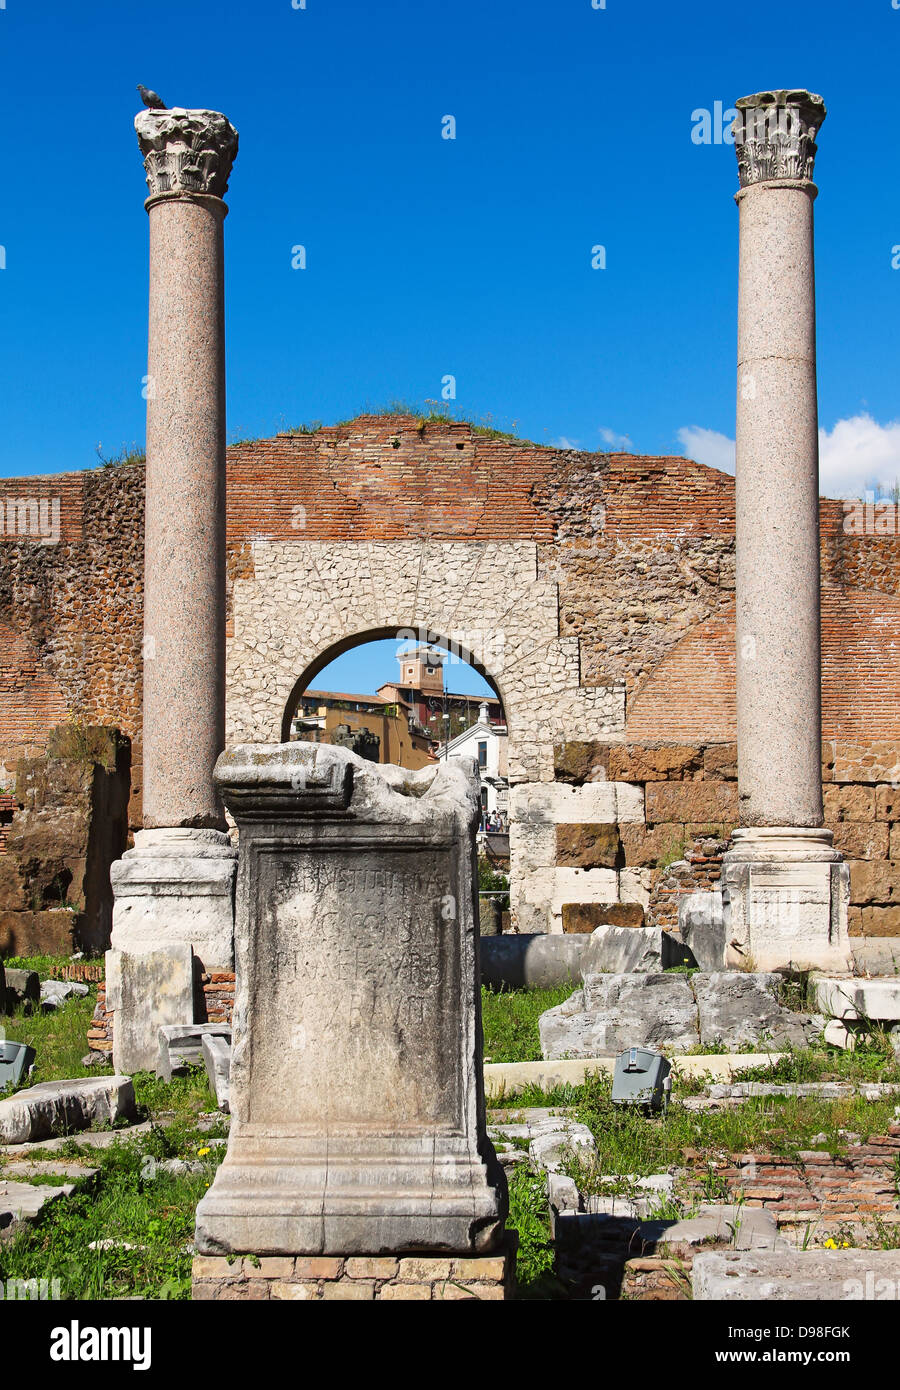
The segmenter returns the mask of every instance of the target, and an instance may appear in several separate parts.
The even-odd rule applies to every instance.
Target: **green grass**
[[[542,1013],[569,998],[575,987],[573,983],[548,989],[492,991],[482,986],[482,1013],[485,1059],[497,1063],[541,1060],[541,1052],[538,1028],[538,1019]]]
[[[71,998],[53,1012],[44,1013],[38,1010],[29,1015],[20,1010],[14,1015],[0,1018],[0,1028],[9,1040],[24,1043],[34,1048],[36,1055],[32,1077],[23,1078],[22,1087],[57,1079],[102,1075],[111,1071],[111,1067],[103,1063],[87,1069],[80,1060],[88,1051],[87,1032],[96,1003],[96,987],[90,987],[87,996]]]
[[[155,1120],[152,1129],[138,1136],[116,1138],[108,1148],[85,1149],[73,1139],[59,1151],[33,1150],[28,1159],[78,1157],[100,1170],[94,1182],[81,1182],[72,1195],[51,1202],[35,1223],[20,1226],[0,1244],[0,1279],[59,1278],[62,1299],[115,1299],[120,1298],[189,1299],[195,1209],[224,1155],[226,1148],[209,1143],[228,1134],[223,1120],[202,1131],[196,1126],[198,1112],[211,1110],[215,1104],[203,1072],[197,1068],[167,1084],[144,1072],[134,1076],[140,1118]],[[202,1172],[174,1176],[158,1169],[157,1163],[172,1157],[202,1163]],[[106,1240],[125,1242],[142,1249],[89,1250],[90,1242]],[[0,1159],[0,1178],[14,1178],[15,1164]]]
[[[732,1109],[695,1113],[674,1101],[665,1115],[648,1116],[637,1109],[612,1105],[610,1077],[602,1074],[594,1076],[566,1098],[575,1118],[590,1128],[597,1146],[597,1162],[588,1168],[574,1159],[571,1174],[585,1190],[599,1189],[599,1178],[609,1174],[633,1174],[644,1176],[682,1165],[686,1148],[715,1160],[723,1155],[756,1152],[792,1158],[801,1150],[816,1148],[835,1154],[846,1152],[847,1143],[839,1130],[858,1133],[864,1143],[870,1134],[886,1134],[894,1117],[895,1098],[870,1103],[857,1096],[833,1102],[804,1097],[754,1097]],[[821,1132],[826,1136],[824,1144],[812,1142]]]
[[[178,1133],[176,1146],[171,1127],[129,1140],[118,1140],[91,1159],[101,1169],[93,1184],[82,1183],[73,1194],[50,1203],[35,1223],[22,1225],[0,1245],[0,1279],[59,1278],[64,1299],[114,1299],[133,1297],[153,1299],[189,1299],[195,1206],[211,1182],[225,1149],[209,1145],[207,1133],[185,1130]],[[200,1173],[175,1176],[158,1170],[154,1161],[171,1156],[194,1159],[203,1165]],[[140,1248],[90,1250],[91,1241],[121,1241]],[[178,1151],[176,1155],[167,1152],[173,1145]]]
[[[546,1191],[546,1175],[524,1162],[516,1165],[509,1174],[509,1212],[507,1228],[518,1232],[518,1247],[516,1259],[516,1298],[526,1300],[544,1300],[565,1298],[565,1289],[555,1274],[555,1250],[551,1238],[550,1219]]]

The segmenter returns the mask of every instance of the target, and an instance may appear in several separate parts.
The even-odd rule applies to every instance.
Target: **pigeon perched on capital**
[[[141,84],[137,84],[137,88],[144,106],[152,110],[167,110],[166,105],[162,99],[155,91],[148,89]]]

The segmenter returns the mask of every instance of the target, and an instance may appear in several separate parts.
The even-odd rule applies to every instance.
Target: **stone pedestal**
[[[459,1259],[492,1253],[502,1245],[506,1204],[505,1181],[484,1127],[474,836],[479,814],[476,770],[453,762],[415,772],[370,763],[341,748],[299,743],[273,746],[238,746],[220,757],[215,775],[241,831],[236,928],[237,981],[231,1078],[232,1127],[226,1158],[197,1210],[196,1250],[211,1255],[374,1257],[440,1253]]]
[[[736,830],[732,847],[724,858],[721,882],[726,965],[750,964],[755,971],[767,971],[787,967],[841,972],[848,969],[852,960],[847,927],[849,900],[849,869],[833,846],[831,831],[786,827]]]
[[[110,867],[114,901],[111,949],[106,955],[107,1009],[115,1014],[113,1029],[115,1065],[125,1072],[156,1068],[160,1026],[193,1023],[197,1016],[197,977],[201,972],[233,969],[234,888],[237,854],[224,832],[172,828],[137,832],[135,847]]]
[[[724,862],[723,888],[729,936],[762,970],[804,961],[824,968],[848,957],[846,872],[822,825],[819,510],[813,221],[815,138],[826,112],[821,98],[800,90],[768,92],[738,100],[734,132],[740,179],[740,258],[736,448],[736,588],[738,784],[741,827]]]

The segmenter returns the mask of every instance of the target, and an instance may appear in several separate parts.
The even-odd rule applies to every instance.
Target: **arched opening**
[[[282,742],[299,740],[337,744],[373,761],[421,769],[442,759],[472,760],[478,767],[481,813],[478,836],[482,931],[496,933],[509,922],[509,733],[502,697],[496,681],[469,649],[455,639],[425,629],[371,629],[339,640],[318,654],[296,680],[283,714]]]

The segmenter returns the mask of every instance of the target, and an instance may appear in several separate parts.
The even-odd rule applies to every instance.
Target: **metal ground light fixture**
[[[665,1110],[671,1091],[671,1064],[662,1054],[648,1049],[634,1047],[625,1050],[616,1057],[611,1097],[613,1104],[639,1106],[654,1111]]]

